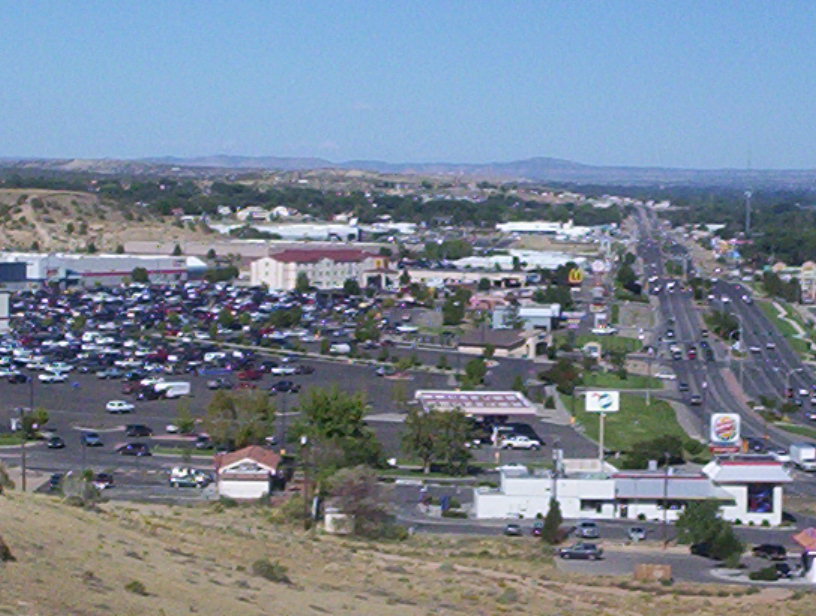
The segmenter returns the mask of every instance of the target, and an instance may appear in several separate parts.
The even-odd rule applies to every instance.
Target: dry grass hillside
[[[97,195],[87,192],[34,189],[0,189],[0,250],[29,250],[34,246],[51,251],[84,251],[92,243],[98,251],[114,251],[127,240],[166,240],[199,239],[205,237],[205,232],[185,226],[180,227],[170,221],[153,216],[140,208],[133,208],[101,201]]]
[[[401,543],[375,543],[308,533],[275,520],[269,509],[254,507],[223,509],[105,504],[97,513],[71,507],[49,497],[14,494],[0,498],[0,532],[17,560],[0,565],[0,614],[31,615],[241,614],[394,616],[440,614],[493,615],[497,614],[699,616],[741,612],[759,616],[812,614],[811,598],[776,588],[749,595],[745,587],[636,585],[630,581],[568,577],[558,572],[538,541],[416,536]],[[262,558],[281,563],[290,581],[273,581],[253,572],[253,563]]]

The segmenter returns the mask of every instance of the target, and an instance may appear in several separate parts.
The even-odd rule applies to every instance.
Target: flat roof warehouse
[[[426,412],[433,410],[444,411],[459,409],[467,415],[536,415],[535,405],[520,392],[512,391],[454,391],[432,390],[416,390],[415,399]]]

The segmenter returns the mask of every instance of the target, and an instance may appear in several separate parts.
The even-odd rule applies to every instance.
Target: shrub
[[[451,518],[464,519],[468,517],[466,512],[461,510],[448,509],[443,511],[441,515],[445,518]]]
[[[148,593],[143,583],[137,580],[133,580],[125,584],[124,588],[129,592],[142,596],[147,596]]]
[[[10,549],[1,536],[0,537],[0,562],[13,562],[17,560],[12,553]]]
[[[542,537],[547,543],[554,545],[563,540],[560,531],[560,526],[563,521],[563,517],[560,510],[559,502],[555,499],[551,498],[549,508],[544,521],[544,525],[542,531]]]
[[[759,581],[774,581],[778,580],[779,575],[776,567],[772,565],[759,570],[750,572],[749,575],[749,579]]]
[[[254,575],[261,577],[272,582],[290,584],[291,581],[287,574],[288,572],[287,568],[279,563],[278,561],[272,562],[267,559],[259,559],[254,562],[252,566],[252,571]]]
[[[762,520],[761,525],[763,527],[769,527],[770,525],[769,521],[767,519],[763,519],[765,520]]]

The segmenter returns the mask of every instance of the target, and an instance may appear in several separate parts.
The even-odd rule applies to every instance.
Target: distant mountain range
[[[103,159],[0,159],[0,167],[31,170],[72,171],[112,174],[143,174],[166,173],[174,170],[181,175],[197,175],[221,172],[258,170],[276,170],[289,171],[323,169],[362,170],[383,173],[463,176],[507,180],[525,180],[539,182],[635,186],[650,185],[728,186],[738,188],[791,188],[816,190],[816,169],[796,170],[692,169],[655,167],[601,166],[583,164],[556,158],[538,157],[514,161],[478,164],[466,163],[391,163],[382,161],[356,160],[339,163],[320,158],[264,157],[215,155],[203,157],[159,157],[131,160]]]
[[[581,184],[651,185],[660,184],[683,185],[718,185],[748,187],[774,186],[792,188],[816,188],[816,169],[800,170],[691,169],[656,167],[602,166],[587,165],[557,158],[537,157],[515,161],[478,164],[466,163],[394,163],[372,160],[355,160],[338,163],[318,158],[258,157],[218,155],[198,158],[176,158],[172,157],[145,159],[149,163],[188,167],[214,167],[228,169],[247,169],[309,170],[322,168],[355,169],[384,173],[452,175]]]

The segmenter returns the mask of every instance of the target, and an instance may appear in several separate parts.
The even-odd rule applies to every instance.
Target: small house
[[[260,446],[251,446],[232,452],[215,455],[216,484],[219,496],[240,500],[255,500],[271,493],[277,477],[281,460],[281,456],[275,452]]]

